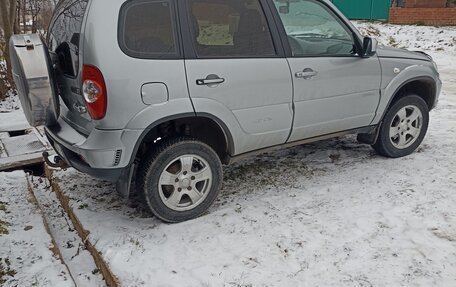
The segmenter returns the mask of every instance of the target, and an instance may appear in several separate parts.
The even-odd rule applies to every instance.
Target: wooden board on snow
[[[42,153],[45,151],[51,152],[52,148],[45,137],[43,129],[39,128],[27,128],[29,129],[10,131],[4,131],[0,132],[0,171],[15,169],[31,165],[38,164],[43,162]]]

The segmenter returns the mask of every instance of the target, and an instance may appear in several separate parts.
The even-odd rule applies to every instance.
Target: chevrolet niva
[[[376,40],[361,35],[330,1],[322,0],[62,0],[56,7],[45,41],[35,34],[13,36],[10,42],[13,71],[24,113],[32,126],[45,125],[46,134],[58,155],[57,163],[44,156],[51,165],[65,163],[84,173],[117,183],[117,190],[127,197],[133,181],[142,199],[157,217],[168,222],[179,222],[198,217],[208,210],[220,191],[223,177],[222,166],[247,155],[349,134],[357,134],[360,142],[371,145],[382,156],[397,158],[412,154],[422,142],[428,129],[429,111],[436,106],[441,87],[438,70],[432,58],[425,53],[378,46]]]

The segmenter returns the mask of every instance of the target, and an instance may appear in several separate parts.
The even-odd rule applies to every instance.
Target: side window
[[[170,1],[164,0],[153,1],[149,0],[128,1],[122,8],[120,13],[119,26],[119,37],[118,39],[121,49],[128,55],[139,58],[176,58],[178,55],[178,50],[176,44],[176,30],[174,22],[174,17]]]
[[[273,0],[286,31],[292,51],[293,57],[320,56],[346,56],[355,54],[355,47],[353,37],[350,31],[332,11],[325,5],[314,0]]]
[[[188,0],[189,16],[194,44],[198,57],[264,57],[275,56],[276,52],[266,19],[259,0]]]
[[[77,76],[79,65],[79,55],[80,35],[85,12],[87,7],[88,0],[62,0],[57,6],[50,24],[47,41],[49,50],[55,53],[58,57],[60,67],[64,74],[73,77]]]

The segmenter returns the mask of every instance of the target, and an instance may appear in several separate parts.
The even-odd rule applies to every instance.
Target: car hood
[[[380,58],[399,58],[412,59],[419,60],[430,61],[432,58],[425,53],[416,51],[416,52],[403,49],[389,47],[383,46],[379,46],[377,50],[377,53]]]

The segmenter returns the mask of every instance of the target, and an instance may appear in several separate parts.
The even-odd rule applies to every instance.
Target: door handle
[[[196,84],[202,86],[202,85],[213,86],[224,83],[225,81],[225,79],[220,77],[216,75],[209,75],[204,79],[200,79],[196,80]]]
[[[306,68],[302,72],[298,72],[294,75],[298,78],[310,79],[318,75],[318,72],[317,72],[310,68]]]

